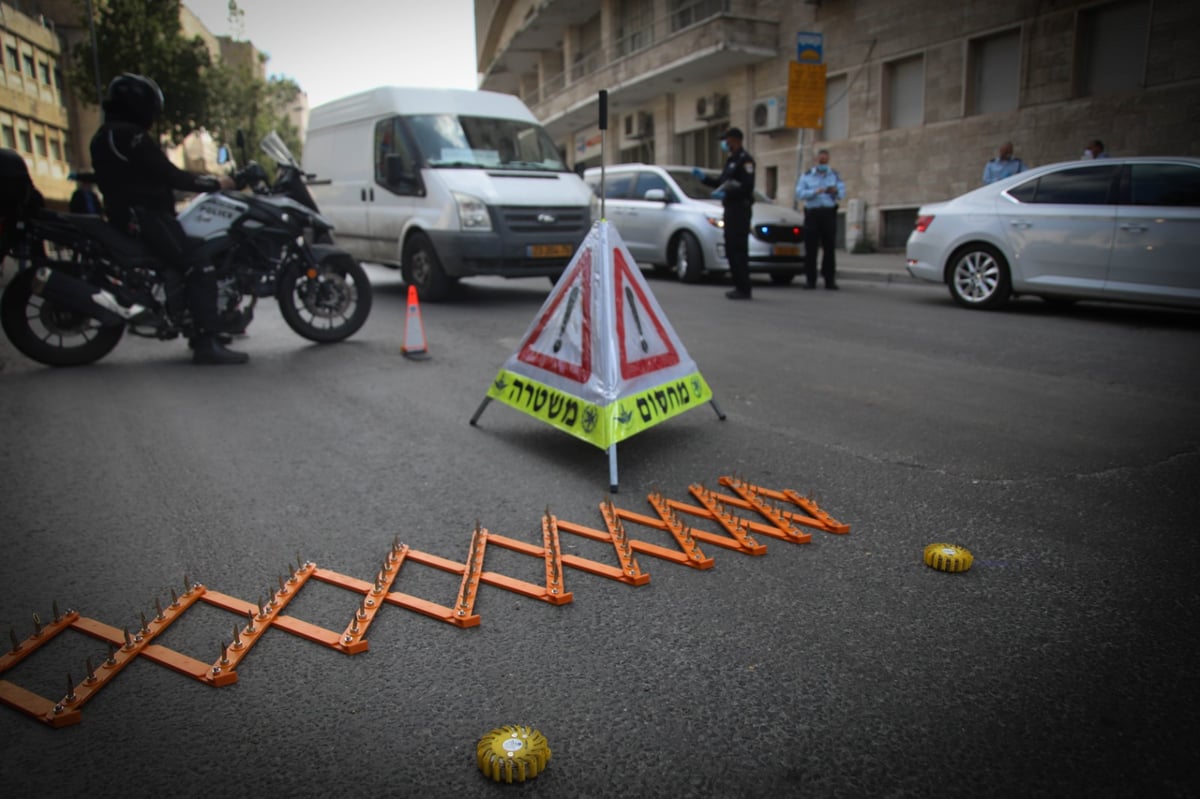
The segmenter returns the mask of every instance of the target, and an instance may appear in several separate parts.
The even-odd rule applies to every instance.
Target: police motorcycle
[[[159,274],[160,262],[136,239],[121,235],[98,216],[58,213],[44,209],[21,156],[10,150],[0,150],[0,257],[12,256],[19,266],[0,299],[0,322],[8,339],[23,354],[50,367],[92,364],[112,351],[125,333],[163,340],[195,334],[189,313],[181,302],[167,302],[167,281]],[[265,170],[252,160],[234,174],[237,188],[251,187],[255,192],[223,191],[198,195],[177,216],[185,232],[198,248],[197,259],[216,266],[221,333],[241,333],[251,318],[258,299],[274,297],[288,326],[301,337],[320,343],[342,341],[361,329],[371,309],[372,291],[366,272],[352,256],[332,245],[331,224],[320,215],[305,182],[315,176],[306,175],[274,131],[263,140],[263,149],[279,166],[274,184],[268,184]]]

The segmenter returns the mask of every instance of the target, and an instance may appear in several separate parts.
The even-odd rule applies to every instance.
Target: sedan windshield
[[[527,170],[566,171],[556,147],[545,131],[535,124],[514,120],[441,114],[411,116],[407,120],[425,162],[434,168],[475,168]]]

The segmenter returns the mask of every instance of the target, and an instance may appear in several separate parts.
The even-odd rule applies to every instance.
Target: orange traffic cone
[[[428,352],[419,303],[417,289],[411,284],[408,288],[404,342],[402,346],[402,353],[404,357],[416,360],[425,360],[431,357]]]

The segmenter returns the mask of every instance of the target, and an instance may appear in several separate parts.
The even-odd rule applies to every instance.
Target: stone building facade
[[[980,185],[983,166],[1002,142],[1012,140],[1018,156],[1031,165],[1078,158],[1088,140],[1099,137],[1112,155],[1200,155],[1200,3],[1187,0],[749,0],[475,0],[480,88],[516,93],[530,106],[575,166],[600,164],[602,139],[606,164],[630,160],[715,166],[720,162],[717,135],[731,124],[748,131],[746,145],[759,163],[759,189],[790,205],[795,181],[818,148],[828,148],[851,197],[841,210],[848,245],[902,248],[918,205],[951,197]],[[797,59],[800,33],[818,33],[827,74],[824,116],[818,128],[799,130],[785,126],[789,63]],[[607,89],[610,115],[603,137],[599,128],[597,94]]]

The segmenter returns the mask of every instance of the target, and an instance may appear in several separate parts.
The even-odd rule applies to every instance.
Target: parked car
[[[622,164],[605,168],[605,212],[637,262],[674,271],[683,282],[698,282],[706,272],[727,272],[729,268],[724,246],[723,211],[719,200],[712,199],[713,188],[693,176],[692,167]],[[756,192],[749,243],[749,259],[751,272],[767,272],[774,283],[787,285],[803,268],[804,256],[802,214],[770,202],[765,196]],[[584,180],[600,197],[601,169],[595,168],[585,171]]]
[[[1035,168],[944,202],[922,206],[907,244],[908,271],[915,277],[948,284],[953,300],[968,308],[998,308],[1015,295],[1030,294],[1052,301],[1095,299],[1200,307],[1200,159],[1176,157],[1140,157],[1067,162]]]

